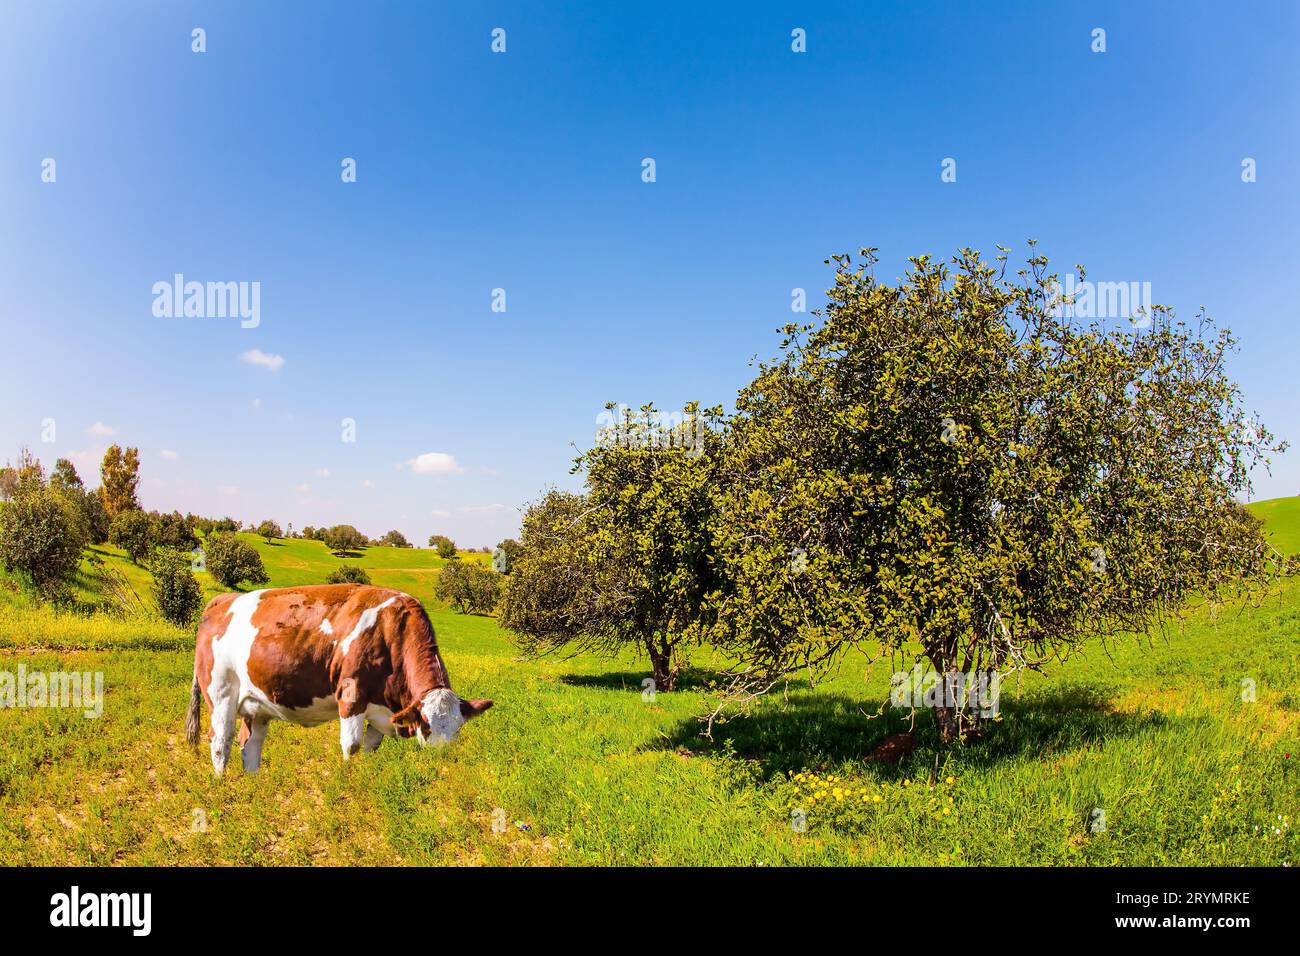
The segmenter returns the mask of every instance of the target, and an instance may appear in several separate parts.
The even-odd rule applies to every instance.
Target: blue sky
[[[1005,245],[1022,254],[1029,237],[1064,270],[1082,261],[1093,280],[1150,282],[1154,299],[1190,318],[1202,303],[1244,341],[1232,367],[1251,407],[1281,436],[1296,442],[1300,310],[1289,286],[1300,270],[1300,83],[1295,82],[1300,5],[1116,4],[821,3],[802,13],[791,4],[78,3],[6,1],[0,12],[0,460],[27,444],[47,462],[71,456],[89,479],[109,441],[141,447],[145,506],[304,524],[353,523],[374,536],[394,526],[420,542],[437,530],[473,547],[515,531],[519,506],[552,485],[571,486],[572,444],[590,445],[604,402],[728,402],[751,374],[751,357],[774,355],[795,287],[807,288],[811,308],[829,283],[828,253],[879,246],[884,276],[898,275],[908,255]],[[260,282],[260,325],[246,330],[230,318],[156,318],[152,286],[179,272],[189,280]],[[1258,498],[1300,493],[1300,452],[1255,479]],[[251,350],[283,359],[277,370],[240,359]],[[343,158],[357,160],[357,182],[340,181]],[[957,160],[957,182],[941,183],[940,163]],[[1257,161],[1257,182],[1241,182],[1243,158]],[[792,29],[806,30],[807,53],[791,51]],[[193,28],[206,29],[206,53],[191,52]],[[489,49],[495,27],[506,29],[506,53]],[[492,289],[506,289],[506,312],[492,312]],[[1106,53],[1091,52],[1095,27],[1106,29]],[[342,419],[356,420],[356,442],[341,441]],[[656,160],[656,182],[642,182],[643,158]],[[44,159],[56,160],[56,182],[42,182]],[[42,442],[42,420],[54,419],[56,441]]]

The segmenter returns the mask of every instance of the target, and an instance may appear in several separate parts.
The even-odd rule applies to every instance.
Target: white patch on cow
[[[230,619],[224,632],[212,641],[213,664],[208,692],[212,705],[212,722],[213,736],[211,746],[212,760],[216,774],[220,776],[225,768],[234,739],[237,716],[244,710],[244,701],[250,684],[247,671],[248,659],[256,632],[251,621],[264,591],[258,590],[241,595],[230,604]]]
[[[330,621],[324,618],[319,626],[319,630],[326,635],[333,635],[334,632]]]
[[[354,640],[367,631],[375,624],[380,611],[396,602],[397,598],[393,597],[374,607],[366,609],[361,615],[356,625],[349,635],[343,639],[339,646],[342,654],[346,656]]]
[[[460,709],[460,700],[454,692],[446,688],[431,690],[422,701],[421,711],[430,728],[427,736],[422,729],[417,731],[421,744],[443,745],[451,741],[465,721]]]

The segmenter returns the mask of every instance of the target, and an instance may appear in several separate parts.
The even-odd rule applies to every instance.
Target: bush
[[[500,595],[500,576],[477,562],[464,561],[458,559],[449,562],[441,571],[437,586],[437,596],[442,600],[452,603],[458,612],[486,614],[494,610],[498,603]]]
[[[187,553],[171,548],[158,549],[152,565],[153,581],[152,589],[154,598],[163,617],[168,621],[184,626],[193,623],[202,605],[202,592],[197,580],[190,570],[191,556]]]
[[[439,557],[446,559],[450,559],[456,557],[457,549],[454,541],[445,535],[436,534],[429,537],[429,546],[437,549]]]
[[[233,589],[243,582],[254,584],[266,583],[269,579],[261,559],[256,550],[230,533],[218,532],[209,537],[205,546],[207,569],[222,586]]]
[[[371,585],[371,580],[367,572],[361,566],[344,564],[332,571],[326,579],[326,583],[333,584],[342,584],[346,583]]]
[[[64,596],[76,570],[84,543],[79,519],[64,496],[45,487],[25,491],[0,509],[0,560],[8,570],[22,573],[42,596],[56,598]]]
[[[156,543],[157,526],[145,512],[136,509],[119,512],[111,521],[109,537],[110,543],[126,551],[135,563],[140,564],[150,555]]]

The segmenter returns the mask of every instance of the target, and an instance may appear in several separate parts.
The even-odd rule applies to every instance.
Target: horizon
[[[1285,172],[1300,146],[1299,93],[1287,79],[1300,9],[1276,2],[1244,14],[1163,3],[1143,8],[1016,4],[1016,19],[953,6],[926,18],[900,2],[866,13],[846,3],[794,14],[770,3],[701,11],[681,2],[582,15],[510,5],[476,9],[239,8],[153,3],[118,11],[64,3],[10,3],[0,35],[0,201],[10,225],[0,259],[0,307],[9,348],[0,354],[2,461],[28,446],[48,469],[65,456],[92,487],[109,444],[140,448],[143,507],[304,527],[351,523],[371,538],[395,528],[419,547],[435,532],[477,549],[517,534],[521,507],[552,486],[575,489],[572,455],[593,443],[606,402],[674,409],[691,400],[731,407],[756,358],[775,357],[797,288],[815,310],[833,273],[822,261],[831,254],[878,246],[882,280],[901,276],[907,257],[1005,245],[1022,262],[1032,237],[1064,278],[1083,262],[1089,282],[1122,284],[1192,320],[1200,306],[1241,340],[1230,373],[1268,428],[1295,445],[1297,399],[1290,366],[1300,341],[1286,282],[1300,264],[1291,229],[1300,211],[1296,180]],[[1300,493],[1295,448],[1255,475],[1253,501]],[[199,282],[212,316],[185,315],[185,282]],[[793,29],[805,30],[806,52],[792,50]],[[492,52],[496,28],[506,30],[506,51]]]

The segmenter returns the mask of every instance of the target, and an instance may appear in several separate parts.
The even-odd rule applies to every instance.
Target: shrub
[[[121,511],[111,520],[109,538],[110,543],[126,551],[135,563],[140,564],[150,555],[156,543],[156,535],[157,527],[147,514],[137,509]]]
[[[209,537],[205,546],[207,569],[222,586],[233,589],[243,582],[254,584],[266,583],[269,579],[259,554],[253,547],[229,533],[217,532]]]
[[[171,548],[162,548],[157,551],[152,564],[153,583],[152,590],[154,598],[163,617],[167,620],[183,626],[193,622],[202,605],[202,592],[197,580],[190,570],[191,557],[188,553]]]
[[[441,571],[436,589],[439,599],[449,602],[461,613],[489,614],[497,605],[500,595],[500,577],[479,563],[456,559],[449,562]]]
[[[0,509],[0,560],[8,570],[21,572],[43,597],[58,598],[64,596],[77,567],[84,544],[79,518],[65,497],[57,492],[44,488],[27,489]]]
[[[356,584],[372,584],[371,580],[365,569],[356,565],[343,564],[333,570],[326,579],[326,583],[335,584],[351,583]]]

